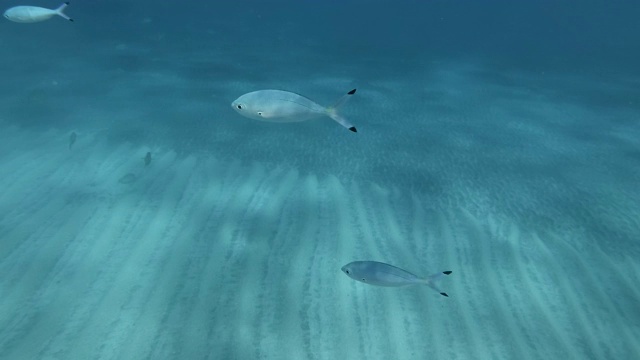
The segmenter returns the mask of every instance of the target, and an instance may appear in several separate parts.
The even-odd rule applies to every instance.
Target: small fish
[[[33,6],[18,6],[7,9],[4,13],[4,17],[12,21],[22,23],[31,23],[45,21],[57,15],[67,20],[72,21],[74,20],[62,12],[69,4],[69,2],[65,2],[56,9],[51,9]]]
[[[409,272],[389,264],[373,261],[355,261],[343,266],[341,270],[352,279],[376,286],[397,287],[420,284],[427,285],[442,295],[448,297],[448,294],[438,289],[434,284],[441,279],[443,275],[450,275],[453,271],[444,271],[430,276],[426,278],[419,277]]]
[[[118,182],[122,184],[130,184],[136,181],[137,180],[137,176],[135,174],[131,173],[127,173],[127,174],[120,178]]]
[[[150,164],[152,159],[151,154],[151,152],[147,152],[145,158],[144,156],[144,161],[145,167],[149,165]]]
[[[328,116],[352,132],[357,132],[356,128],[346,119],[338,114],[338,110],[350,99],[351,95],[355,94],[356,89],[353,89],[338,100],[334,106],[330,107],[324,107],[305,97],[291,92],[279,90],[261,90],[248,93],[241,96],[231,103],[232,107],[240,114],[246,117],[262,121],[286,123],[291,122],[299,122],[322,116]]]
[[[69,141],[69,149],[71,149],[73,145],[76,141],[77,136],[75,132],[73,132],[70,134]]]

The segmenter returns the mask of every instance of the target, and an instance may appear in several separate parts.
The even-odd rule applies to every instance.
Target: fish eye
[[[241,110],[242,109],[242,105],[238,104],[240,105],[237,105],[237,108]]]
[[[345,273],[348,274],[351,272],[349,270],[345,270]]]
[[[258,116],[263,116],[263,112],[260,111],[258,112],[257,113]]]
[[[364,278],[361,279],[363,280],[361,281],[366,282],[366,279]]]

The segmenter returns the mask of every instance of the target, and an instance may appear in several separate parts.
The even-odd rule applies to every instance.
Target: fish
[[[70,3],[66,2],[55,9],[51,9],[33,6],[18,6],[7,9],[4,13],[5,18],[11,21],[21,23],[32,23],[44,21],[49,19],[52,17],[57,15],[69,21],[73,22],[74,20],[62,12]]]
[[[144,161],[145,167],[149,165],[150,164],[152,159],[151,154],[151,152],[147,152],[145,158],[144,156]]]
[[[245,117],[261,121],[282,123],[299,122],[323,116],[328,116],[344,127],[353,132],[357,132],[356,127],[343,117],[338,112],[357,90],[355,89],[350,91],[342,97],[331,107],[324,107],[309,99],[301,95],[289,91],[267,89],[250,92],[239,97],[230,104],[234,110]]]
[[[137,180],[137,176],[135,174],[131,173],[128,173],[122,177],[118,180],[119,183],[124,184],[130,184],[136,181]]]
[[[71,149],[76,140],[77,136],[75,132],[73,132],[70,134],[69,141],[69,149]]]
[[[399,287],[419,284],[428,286],[439,293],[443,296],[448,297],[449,295],[436,287],[436,283],[445,275],[450,275],[453,271],[443,271],[427,277],[422,278],[407,271],[392,265],[375,261],[355,261],[345,265],[341,269],[346,275],[355,280],[371,285],[389,287]]]

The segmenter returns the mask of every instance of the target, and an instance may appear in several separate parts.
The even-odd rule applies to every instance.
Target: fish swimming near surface
[[[62,12],[69,4],[69,2],[65,2],[56,9],[51,9],[33,6],[18,6],[7,9],[4,13],[4,17],[14,22],[25,23],[31,23],[45,21],[56,15],[70,21],[74,20]]]
[[[69,141],[69,149],[71,149],[73,145],[76,141],[77,136],[75,132],[73,132],[70,134]]]
[[[147,152],[145,158],[144,156],[144,161],[145,167],[149,165],[150,164],[152,159],[151,154],[151,152]]]
[[[436,287],[436,283],[445,275],[450,275],[453,271],[445,271],[423,278],[417,276],[407,271],[386,263],[371,261],[355,261],[343,266],[341,269],[346,275],[355,280],[372,285],[390,287],[399,287],[413,285],[427,285],[442,295],[448,297],[448,294],[442,291]]]
[[[353,89],[346,94],[341,98],[331,107],[324,107],[301,95],[291,92],[279,90],[261,90],[248,93],[241,96],[231,103],[232,107],[240,114],[246,117],[257,120],[271,122],[287,123],[292,122],[299,122],[323,116],[328,116],[344,127],[353,132],[357,132],[356,127],[343,117],[338,112],[357,90]]]

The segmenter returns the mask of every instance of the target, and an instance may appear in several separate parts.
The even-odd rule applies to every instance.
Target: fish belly
[[[48,19],[55,15],[56,15],[56,11],[44,8],[23,6],[25,7],[17,7],[13,9],[8,15],[10,16],[10,20],[17,22],[26,23],[30,23],[43,21]]]
[[[350,276],[359,281],[378,286],[397,287],[412,285],[422,283],[421,279],[409,272],[389,264],[372,261],[358,261],[346,265],[350,267],[351,272]]]
[[[319,117],[325,114],[325,110],[320,106],[303,98],[298,99],[280,99],[270,102],[268,106],[264,106],[262,120],[273,122],[300,122]]]
[[[393,272],[378,271],[366,281],[367,283],[378,286],[393,287],[400,287],[404,286],[413,285],[417,283],[417,279],[414,277],[401,276]]]

